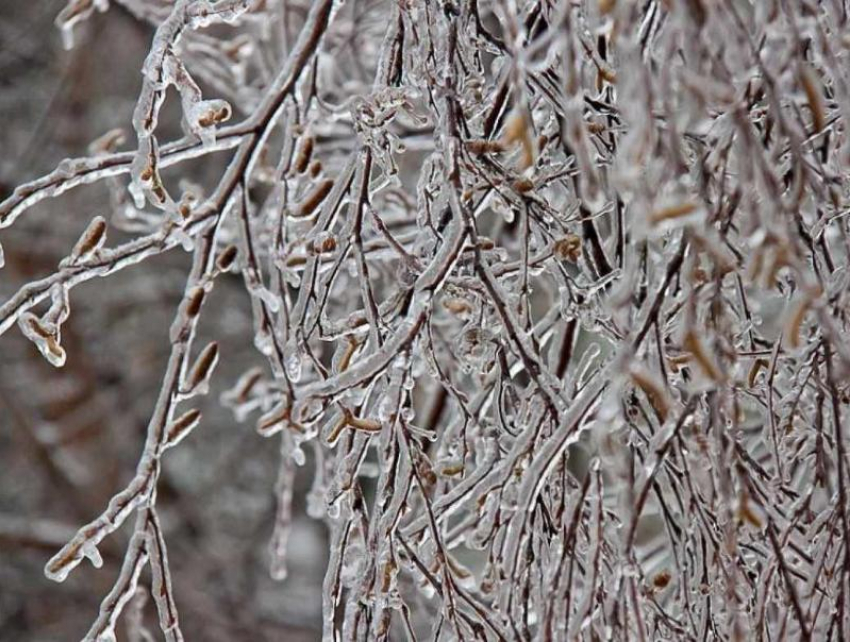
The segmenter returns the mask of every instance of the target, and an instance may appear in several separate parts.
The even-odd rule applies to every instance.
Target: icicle
[[[293,459],[290,455],[291,448],[287,445],[291,441],[285,434],[281,442],[279,472],[276,486],[277,500],[277,508],[273,536],[270,544],[271,562],[270,572],[273,579],[281,581],[287,577],[287,567],[288,557],[287,553],[289,536],[292,528],[292,497],[294,484],[295,472]]]
[[[94,543],[88,542],[82,546],[82,553],[91,563],[94,568],[101,568],[103,565],[103,560],[97,547]]]

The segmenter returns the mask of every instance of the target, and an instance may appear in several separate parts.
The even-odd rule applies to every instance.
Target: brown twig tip
[[[513,188],[519,193],[524,194],[530,192],[534,189],[534,183],[532,179],[525,177],[520,177],[519,179],[515,180],[513,184]]]
[[[89,146],[89,152],[94,155],[102,155],[111,153],[126,142],[126,135],[123,129],[119,128],[114,128],[92,141]]]

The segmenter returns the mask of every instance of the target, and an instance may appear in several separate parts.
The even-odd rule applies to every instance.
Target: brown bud
[[[669,404],[665,388],[651,375],[641,368],[635,367],[631,369],[630,374],[632,381],[642,390],[661,421],[664,422],[669,414]]]
[[[263,371],[259,368],[254,368],[245,373],[240,379],[238,383],[238,387],[236,395],[236,400],[241,403],[247,400],[252,390],[262,377]]]
[[[199,356],[189,374],[187,384],[188,390],[193,390],[204,381],[206,380],[217,362],[219,354],[218,344],[214,341],[205,347]]]
[[[472,311],[472,307],[466,300],[459,298],[446,298],[441,301],[444,308],[453,314],[462,314]]]
[[[581,255],[581,240],[577,235],[569,234],[555,241],[553,248],[555,255],[562,260],[566,260],[575,263]]]
[[[686,334],[683,343],[683,348],[692,354],[703,373],[715,382],[720,382],[722,378],[720,370],[708,353],[702,342],[691,329]]]
[[[660,209],[653,212],[650,217],[651,224],[657,224],[661,222],[686,216],[696,211],[697,205],[692,202],[684,202]]]
[[[759,359],[755,359],[749,371],[748,376],[748,387],[752,389],[755,385],[756,379],[760,370],[768,366],[768,360],[761,358],[757,358]]]
[[[105,220],[99,216],[91,221],[84,232],[81,236],[73,251],[73,255],[78,258],[83,258],[100,246],[104,239],[107,225]]]
[[[472,153],[477,154],[499,153],[505,150],[504,144],[500,141],[478,140],[470,140],[465,143],[466,148]]]
[[[202,305],[205,294],[206,294],[204,288],[200,286],[195,286],[190,291],[187,297],[186,304],[186,313],[189,318],[193,318],[197,316]]]
[[[335,237],[328,235],[313,243],[311,246],[312,251],[317,254],[325,254],[333,252],[336,249],[337,245]]]
[[[202,415],[198,409],[191,409],[169,424],[166,433],[166,438],[164,444],[164,448],[169,448],[177,444],[195,428],[200,421]]]
[[[671,581],[672,577],[669,571],[664,570],[658,573],[653,577],[652,582],[653,586],[657,589],[663,589],[667,587]]]
[[[219,270],[223,272],[227,272],[236,258],[238,251],[236,245],[229,245],[223,249],[217,258],[216,263]]]
[[[297,209],[296,217],[307,217],[312,215],[315,211],[327,197],[334,185],[334,181],[330,179],[325,179],[317,184],[305,197]]]
[[[812,114],[814,130],[819,133],[824,129],[826,122],[826,117],[823,99],[822,87],[813,69],[809,65],[803,64],[800,69],[800,81],[806,95],[808,106]]]
[[[307,136],[304,141],[295,160],[294,167],[297,173],[304,173],[308,168],[312,156],[314,145],[314,140],[312,136]]]
[[[285,423],[289,421],[291,414],[291,406],[287,400],[277,405],[271,411],[260,417],[257,426],[258,433],[267,437],[279,431]]]

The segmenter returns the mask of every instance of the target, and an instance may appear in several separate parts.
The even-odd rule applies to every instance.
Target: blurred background
[[[86,561],[60,586],[44,578],[43,565],[80,526],[100,514],[111,496],[131,480],[169,352],[168,328],[183,291],[190,257],[178,249],[103,280],[95,278],[71,292],[71,316],[61,329],[68,362],[59,370],[48,364],[15,326],[0,337],[0,640],[80,640],[96,616],[99,604],[114,582],[128,539],[126,528],[103,541],[104,568],[96,571]],[[203,316],[196,347],[216,338],[222,355],[209,396],[198,398],[203,424],[165,458],[158,503],[168,546],[182,628],[195,640],[315,640],[321,637],[321,583],[326,561],[327,536],[323,524],[306,518],[303,503],[311,478],[308,466],[297,470],[289,577],[281,583],[270,579],[268,550],[275,510],[274,486],[279,462],[278,441],[259,438],[250,420],[240,425],[218,399],[256,359],[248,300],[239,274],[220,277],[208,302],[217,312]],[[19,184],[53,170],[61,159],[86,155],[89,143],[116,126],[132,133],[130,118],[141,84],[140,70],[154,31],[117,5],[74,28],[75,48],[65,52],[53,22],[65,0],[33,0],[26,2],[0,2],[0,201]],[[101,182],[40,202],[0,235],[7,265],[0,272],[0,300],[6,301],[22,284],[51,274],[95,214],[111,218],[108,186]],[[193,169],[197,181],[220,175],[225,159],[212,157]],[[161,140],[180,137],[178,114],[166,103]],[[157,631],[154,607],[149,600],[142,613],[151,631]],[[110,226],[109,245],[132,238]]]

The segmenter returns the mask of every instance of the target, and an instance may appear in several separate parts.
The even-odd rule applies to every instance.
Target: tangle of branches
[[[190,252],[193,261],[170,330],[170,354],[133,478],[45,564],[47,577],[60,582],[86,559],[99,566],[99,545],[125,523],[134,523],[119,574],[85,640],[114,640],[123,608],[148,583],[165,640],[181,640],[179,577],[172,578],[157,499],[163,459],[205,421],[196,406],[226,353],[195,341],[197,329],[220,312],[207,299],[219,280],[239,276],[249,297],[257,364],[232,383],[220,402],[281,447],[270,574],[284,581],[296,467],[306,466],[313,478],[306,512],[327,527],[331,544],[321,599],[325,640],[850,640],[850,517],[848,513],[847,405],[850,400],[848,189],[843,180],[850,160],[850,31],[845,0],[311,0],[113,0],[154,30],[130,132],[111,131],[92,143],[90,156],[61,161],[53,172],[19,186],[0,205],[0,228],[10,227],[38,203],[76,187],[109,189],[112,216],[93,218],[57,270],[25,285],[0,304],[0,333],[18,328],[56,368],[75,358],[60,340],[76,284],[125,270],[144,270],[166,253]],[[80,24],[111,8],[106,0],[71,0],[56,20],[68,47],[85,46]],[[187,182],[184,168],[227,157],[226,167],[210,187]],[[161,111],[179,100],[183,137],[162,139]],[[129,242],[109,243],[110,228],[132,232]]]

